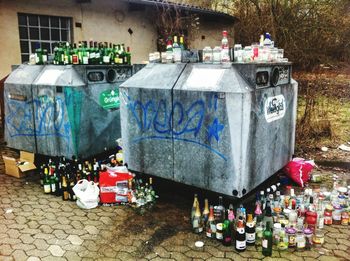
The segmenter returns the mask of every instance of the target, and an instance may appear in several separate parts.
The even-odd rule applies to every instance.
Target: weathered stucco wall
[[[91,3],[78,4],[75,0],[62,0],[58,1],[50,0],[0,0],[0,40],[1,44],[0,53],[0,79],[10,73],[12,64],[21,64],[20,45],[17,13],[26,13],[33,14],[72,17],[73,33],[73,38],[74,42],[93,39],[94,41],[103,42],[124,43],[131,48],[132,54],[132,62],[137,63],[148,59],[148,54],[157,50],[157,32],[154,21],[154,13],[149,11],[155,10],[156,7],[149,6],[144,10],[134,11],[130,11],[126,2],[118,0],[91,0]],[[225,21],[215,20],[208,21],[201,17],[199,30],[194,30],[189,32],[190,47],[201,49],[208,45],[213,47],[220,44],[222,30],[231,30]],[[81,28],[75,27],[76,22],[83,23]],[[127,32],[130,27],[133,32],[132,36]],[[234,42],[230,38],[230,45]],[[205,39],[201,38],[205,35]]]
[[[34,14],[72,17],[73,21],[73,36],[74,42],[93,39],[94,41],[103,42],[124,43],[132,49],[132,62],[140,62],[148,59],[148,54],[156,49],[156,30],[150,19],[144,11],[140,11],[128,12],[128,6],[121,1],[111,0],[92,0],[92,3],[78,4],[72,0],[62,0],[58,1],[50,0],[0,0],[0,40],[1,44],[0,53],[0,80],[11,71],[10,65],[21,63],[20,46],[17,13],[27,13]],[[75,22],[82,22],[82,28],[75,27]],[[127,32],[130,27],[133,31],[132,36]]]

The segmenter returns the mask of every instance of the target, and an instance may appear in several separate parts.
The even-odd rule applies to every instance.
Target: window
[[[52,53],[55,46],[57,42],[72,41],[72,18],[66,17],[49,16],[18,13],[18,17],[19,33],[20,43],[21,57],[22,63],[29,61],[30,54],[34,53],[39,44],[42,49],[47,49],[48,53]]]

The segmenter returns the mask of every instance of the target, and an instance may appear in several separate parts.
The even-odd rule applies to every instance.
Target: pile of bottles
[[[249,46],[245,46],[243,49],[241,44],[234,44],[234,62],[242,63],[242,62],[246,63],[253,62],[288,62],[288,58],[284,58],[284,50],[280,48],[275,47],[274,41],[272,41],[270,33],[265,33],[265,35],[260,35],[259,43],[254,43]]]
[[[77,199],[74,193],[73,188],[79,180],[85,179],[93,182],[99,185],[100,175],[101,171],[105,171],[109,168],[114,168],[118,166],[123,166],[123,155],[121,149],[117,153],[112,155],[107,159],[103,161],[97,161],[95,157],[92,161],[80,161],[73,156],[72,160],[67,160],[64,156],[60,157],[55,157],[52,161],[51,157],[46,163],[41,165],[40,170],[40,182],[43,188],[44,194],[51,194],[57,196],[61,196],[64,201],[74,201]],[[127,203],[131,206],[138,208],[143,207],[152,207],[158,197],[153,188],[153,179],[149,178],[148,182],[144,182],[142,178],[136,178],[135,177],[128,180],[127,195]]]
[[[235,212],[232,203],[227,210],[223,204],[223,199],[219,196],[219,203],[215,206],[210,206],[207,199],[204,200],[204,207],[203,212],[201,212],[197,195],[195,195],[191,215],[192,226],[194,233],[200,233],[205,231],[207,237],[219,240],[223,245],[228,246],[234,244],[236,251],[244,251],[248,245],[256,245],[260,247],[263,255],[268,256],[272,256],[272,246],[275,245],[278,250],[282,251],[290,248],[294,248],[298,251],[309,250],[311,247],[320,246],[324,243],[324,225],[349,225],[350,203],[350,187],[345,184],[340,185],[335,180],[332,192],[323,189],[315,191],[307,187],[301,193],[297,195],[291,186],[287,186],[282,194],[280,183],[274,185],[257,195],[254,213],[247,214],[246,208],[241,204]]]
[[[147,184],[147,181],[146,183],[141,179],[131,179],[127,182],[129,182],[128,187],[128,203],[132,206],[138,208],[148,207],[152,207],[158,197],[153,187],[153,179],[150,177]]]
[[[62,156],[63,157],[57,157],[53,160],[49,159],[47,163],[41,165],[39,169],[40,173],[40,182],[43,188],[45,194],[52,194],[57,196],[61,196],[63,200],[67,201],[68,200],[75,201],[76,197],[73,191],[73,188],[78,181],[82,179],[85,179],[89,181],[94,181],[97,185],[99,182],[99,175],[101,168],[101,162],[99,162],[94,159],[93,162],[87,161],[78,161],[74,156],[72,160],[66,160],[66,158]]]
[[[221,46],[216,46],[212,49],[209,45],[203,49],[203,63],[212,63],[217,64],[224,63],[228,63],[231,61],[230,54],[229,45],[227,35],[228,37],[227,31],[223,31],[222,34]]]
[[[101,43],[90,41],[88,46],[87,40],[82,42],[71,44],[68,42],[61,42],[57,43],[53,51],[53,56],[52,63],[58,65],[66,65],[70,64],[79,65],[79,64],[86,65],[100,65],[104,64],[107,65],[111,64],[122,65],[131,65],[131,54],[129,46],[126,49],[124,44],[114,44],[105,42]],[[49,63],[48,57],[48,53],[46,49],[42,49],[39,44],[34,52],[36,53],[31,56],[31,63],[40,65]]]

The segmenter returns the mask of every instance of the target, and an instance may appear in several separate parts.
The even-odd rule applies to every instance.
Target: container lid
[[[342,193],[346,193],[347,192],[347,188],[345,187],[339,187],[338,190],[338,192]]]
[[[295,234],[296,233],[296,229],[292,227],[288,228],[286,228],[286,233],[291,234]]]
[[[279,223],[274,223],[274,229],[281,229],[282,225]]]
[[[306,228],[303,230],[304,234],[309,235],[313,233],[313,230],[309,228]]]

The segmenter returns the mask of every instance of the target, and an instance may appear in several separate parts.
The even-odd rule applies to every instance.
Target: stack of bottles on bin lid
[[[62,42],[56,43],[50,60],[48,57],[48,53],[46,49],[42,49],[38,42],[36,46],[35,53],[30,56],[30,64],[34,64],[41,65],[49,63],[57,65],[66,65],[70,64],[79,65],[101,65],[103,64],[108,65],[112,64],[121,65],[131,65],[131,54],[129,46],[126,49],[124,44],[114,44],[106,42],[96,42],[90,41],[88,46],[87,40],[82,42],[71,44],[68,42]]]
[[[203,58],[202,56],[203,63],[211,63],[218,64],[223,63],[223,64],[231,62],[230,51],[228,39],[228,35],[227,31],[223,31],[222,34],[221,46],[216,46],[212,49],[210,46],[206,46],[203,50]]]
[[[180,36],[179,43],[177,35],[173,37],[169,36],[167,40],[166,48],[166,52],[158,53],[160,52],[149,53],[149,62],[152,63],[173,63],[200,62],[199,51],[194,49],[189,50],[185,47],[184,40],[184,36]],[[228,63],[231,61],[229,44],[227,36],[227,31],[223,31],[222,34],[221,46],[216,46],[213,50],[209,47],[205,47],[203,50],[202,59],[203,63],[218,63],[216,64],[224,63]]]
[[[178,39],[178,36],[174,35],[176,36],[169,36],[166,42],[166,52],[154,52],[149,54],[149,62],[152,63],[179,63],[184,62],[186,52],[189,52],[185,46],[184,40],[184,36],[182,34]]]
[[[330,192],[322,190],[320,191],[314,191],[310,188],[306,188],[303,192],[297,195],[292,187],[287,187],[282,195],[280,183],[273,185],[265,191],[262,190],[257,196],[254,213],[248,213],[242,204],[235,212],[232,203],[227,210],[223,204],[223,200],[220,196],[218,205],[214,206],[210,205],[205,198],[203,212],[201,212],[197,195],[195,195],[191,214],[192,228],[195,233],[200,233],[205,231],[207,237],[221,241],[223,245],[228,246],[234,244],[234,248],[238,251],[244,251],[248,245],[256,245],[262,248],[262,254],[266,256],[272,256],[272,246],[275,245],[278,250],[282,251],[290,248],[294,248],[299,251],[307,250],[313,247],[321,246],[324,242],[324,225],[330,225],[334,224],[348,226],[349,222],[350,200],[349,201],[350,188],[345,185],[339,186],[335,181],[333,190]]]
[[[275,46],[274,41],[272,41],[270,33],[265,33],[265,38],[264,35],[260,35],[259,43],[254,43],[249,46],[245,46],[243,49],[241,44],[234,44],[234,62],[241,63],[259,62],[263,63],[272,62],[288,62],[288,58],[284,58],[284,50]]]
[[[51,194],[57,196],[61,196],[64,201],[73,201],[77,200],[73,190],[78,181],[85,179],[89,181],[92,181],[98,185],[100,180],[100,174],[110,168],[125,166],[123,163],[123,154],[119,149],[118,153],[109,156],[108,159],[101,161],[97,161],[94,157],[93,161],[80,161],[75,157],[68,161],[65,157],[55,157],[52,161],[51,157],[47,163],[41,165],[40,170],[40,182],[43,188],[45,194]],[[139,207],[153,205],[158,197],[154,191],[152,178],[149,178],[149,182],[144,182],[142,178],[136,178],[134,174],[132,174],[132,178],[128,180],[127,195],[127,203],[132,206]]]

